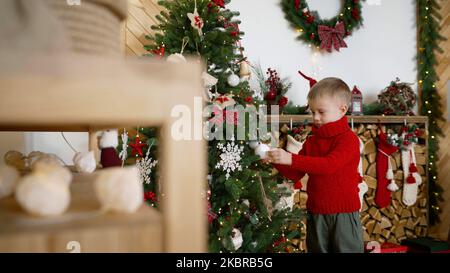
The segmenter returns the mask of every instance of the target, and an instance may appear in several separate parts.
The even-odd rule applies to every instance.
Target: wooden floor
[[[439,205],[442,211],[440,215],[441,223],[440,223],[431,229],[432,234],[443,240],[447,240],[450,233],[450,161],[450,120],[446,119],[448,121],[442,124],[444,136],[440,140],[440,159],[438,171],[439,171],[439,184],[444,190],[443,195],[444,201]],[[440,79],[437,85],[437,87],[442,98],[442,104],[444,112],[444,117],[448,117],[447,101],[448,83],[450,79],[450,40],[440,42],[440,47],[445,51],[438,55],[438,60],[439,64],[436,69]],[[440,0],[439,3],[441,7],[440,13],[442,17],[440,24],[441,28],[440,34],[445,37],[450,37],[450,1],[446,0]]]

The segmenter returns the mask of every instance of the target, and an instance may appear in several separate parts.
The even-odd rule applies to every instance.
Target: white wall
[[[364,101],[368,102],[375,101],[377,93],[397,77],[406,82],[416,82],[416,5],[414,0],[370,0],[362,2],[362,16],[364,23],[360,29],[354,31],[352,35],[345,40],[349,48],[344,48],[339,52],[334,51],[330,54],[326,52],[315,53],[306,43],[296,39],[297,33],[288,23],[280,6],[280,0],[232,0],[228,8],[241,12],[239,18],[242,22],[240,28],[245,34],[241,43],[245,48],[245,54],[253,64],[260,63],[264,71],[269,67],[277,69],[282,78],[288,76],[294,85],[288,93],[288,97],[296,104],[306,104],[306,95],[309,89],[308,83],[296,73],[300,70],[319,79],[330,76],[341,77],[351,88],[356,84],[363,93]],[[317,10],[323,18],[330,18],[339,13],[342,0],[307,0],[310,10]],[[379,2],[379,5],[373,4]]]
[[[229,9],[240,11],[241,29],[245,34],[241,43],[246,49],[246,55],[252,63],[260,63],[264,70],[270,67],[276,69],[281,73],[281,77],[289,77],[294,84],[287,96],[297,104],[306,104],[306,96],[308,89],[308,83],[297,75],[299,69],[319,79],[329,76],[341,77],[351,87],[356,85],[362,90],[365,102],[376,100],[377,93],[396,77],[407,82],[416,82],[416,63],[415,59],[416,47],[416,16],[414,0],[370,0],[363,2],[362,13],[364,25],[346,40],[348,47],[332,53],[316,53],[303,42],[296,40],[296,31],[290,27],[279,5],[280,0],[232,0]],[[0,148],[16,149],[23,150],[27,153],[36,150],[58,154],[66,163],[70,164],[74,153],[64,141],[59,133],[26,133],[24,139],[19,137],[16,144],[11,144],[11,135],[7,136],[6,144],[0,139]],[[311,10],[317,10],[325,18],[329,18],[339,13],[341,0],[307,0]],[[86,133],[68,133],[67,138],[78,151],[87,150],[88,138]],[[380,2],[380,5],[369,5],[376,2]]]

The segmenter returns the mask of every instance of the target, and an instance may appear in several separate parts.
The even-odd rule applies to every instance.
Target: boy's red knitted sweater
[[[322,125],[320,128],[313,127],[313,135],[307,139],[298,155],[292,154],[292,166],[273,164],[284,176],[295,181],[301,179],[307,172],[309,176],[307,190],[308,197],[306,206],[308,211],[315,214],[323,214],[346,213],[358,211],[360,209],[359,190],[358,185],[360,181],[360,176],[357,170],[360,158],[359,149],[359,142],[358,138],[348,125],[347,117],[345,116],[340,120]]]

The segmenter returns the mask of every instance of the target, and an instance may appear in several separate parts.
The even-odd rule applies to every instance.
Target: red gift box
[[[407,253],[408,251],[408,247],[406,246],[400,245],[393,243],[387,242],[380,244],[377,242],[370,242],[365,244],[365,252],[372,253]]]

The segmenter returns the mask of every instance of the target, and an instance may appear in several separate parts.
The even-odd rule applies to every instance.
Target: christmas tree
[[[209,126],[211,135],[216,136],[208,139],[209,174],[205,181],[205,195],[208,199],[208,209],[204,208],[209,220],[209,251],[214,252],[270,252],[288,251],[289,240],[299,235],[298,230],[301,215],[300,210],[285,203],[285,198],[291,196],[292,191],[278,183],[282,180],[274,171],[271,165],[263,163],[257,153],[263,154],[266,145],[259,141],[270,134],[258,127],[256,140],[254,133],[249,129],[250,113],[234,110],[251,107],[259,115],[259,105],[266,105],[265,101],[259,101],[250,88],[248,83],[249,71],[240,41],[243,34],[239,29],[240,20],[235,19],[240,13],[231,11],[225,7],[229,0],[184,0],[182,1],[158,1],[165,9],[156,18],[160,23],[151,27],[157,32],[146,37],[150,43],[145,46],[149,56],[164,58],[173,62],[182,62],[185,56],[198,56],[205,64],[206,70],[203,74],[206,104],[211,106],[211,116],[205,121]],[[124,146],[123,150],[128,151],[127,162],[131,162],[129,158],[143,157],[138,161],[147,160],[146,168],[140,168],[144,179],[148,173],[151,177],[145,185],[148,202],[157,205],[155,195],[158,191],[156,171],[151,171],[157,151],[155,143],[158,131],[148,128],[137,130],[142,137],[129,141],[135,146],[131,148]],[[226,137],[218,137],[226,126]],[[140,156],[135,147],[143,148]],[[246,128],[240,136],[238,128]],[[150,146],[155,147],[148,153]],[[129,140],[125,138],[123,144]]]

